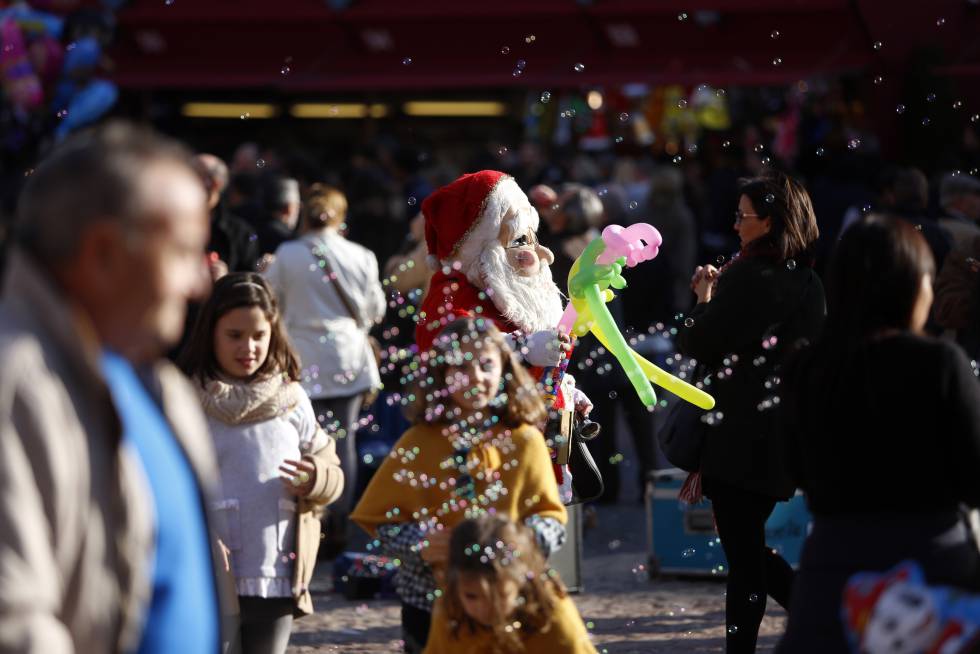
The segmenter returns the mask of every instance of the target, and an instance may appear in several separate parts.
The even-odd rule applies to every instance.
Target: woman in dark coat
[[[754,652],[767,595],[788,608],[793,576],[791,566],[765,544],[765,524],[777,501],[791,497],[796,487],[785,467],[784,444],[775,427],[781,357],[792,343],[817,337],[825,314],[823,286],[811,266],[811,253],[819,232],[809,197],[798,181],[775,172],[742,182],[735,225],[742,247],[736,258],[719,271],[712,266],[698,267],[691,283],[699,302],[686,318],[678,336],[678,349],[712,371],[704,387],[716,398],[716,409],[708,415],[700,472],[704,494],[711,499],[718,532],[728,563],[726,610],[726,640],[728,653]]]
[[[794,654],[850,651],[841,621],[842,590],[850,576],[859,571],[884,571],[909,558],[922,565],[928,582],[978,590],[980,556],[960,512],[961,505],[980,505],[980,387],[963,352],[953,343],[923,335],[932,299],[933,258],[925,239],[906,221],[873,215],[848,228],[837,247],[828,272],[828,322],[823,338],[790,365],[784,385],[783,419],[791,467],[814,516],[814,526],[805,543],[793,595],[787,631],[777,651]]]

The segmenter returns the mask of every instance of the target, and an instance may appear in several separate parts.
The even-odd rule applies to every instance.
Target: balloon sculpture
[[[702,409],[709,410],[714,407],[714,399],[707,393],[663,370],[641,356],[630,348],[605,305],[615,297],[610,287],[620,289],[627,287],[621,274],[624,267],[633,267],[642,262],[653,259],[658,253],[663,238],[653,226],[645,223],[639,223],[626,228],[616,225],[606,227],[601,236],[593,240],[573,265],[569,273],[568,286],[571,301],[557,326],[560,333],[582,336],[591,331],[603,346],[615,356],[644,404],[651,407],[657,402],[651,381]]]

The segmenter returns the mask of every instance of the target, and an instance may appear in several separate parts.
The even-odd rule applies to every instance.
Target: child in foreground
[[[464,519],[491,512],[529,525],[544,557],[564,543],[566,512],[560,500],[548,450],[540,430],[547,416],[540,392],[490,320],[466,318],[448,324],[437,339],[433,351],[420,358],[416,371],[415,404],[410,407],[414,425],[401,437],[370,482],[351,518],[374,537],[380,551],[400,561],[396,584],[402,603],[402,627],[406,652],[421,652],[428,638],[432,604],[440,594],[449,556],[450,530]]]
[[[308,588],[320,541],[320,516],[323,506],[335,500],[342,492],[344,481],[333,441],[318,425],[309,399],[298,382],[300,365],[286,337],[272,290],[258,273],[237,273],[220,278],[198,317],[190,342],[182,355],[182,367],[195,383],[208,420],[221,473],[222,497],[213,508],[218,517],[218,531],[228,570],[233,573],[241,610],[240,647],[245,654],[283,654],[287,648],[293,617],[314,612]]]
[[[460,652],[479,654],[512,654],[541,652],[551,654],[595,654],[595,650],[579,614],[556,573],[548,569],[529,529],[498,516],[484,516],[462,522],[454,529],[450,543],[446,593],[434,604],[431,630],[425,654],[453,654]]]

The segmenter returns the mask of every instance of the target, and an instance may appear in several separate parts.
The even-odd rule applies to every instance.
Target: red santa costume
[[[435,269],[428,292],[422,303],[415,335],[420,351],[428,351],[441,329],[454,320],[463,317],[481,317],[492,321],[511,341],[532,367],[532,375],[541,380],[546,368],[558,364],[561,356],[555,349],[556,328],[563,311],[561,292],[552,279],[549,264],[554,260],[551,252],[537,243],[538,216],[525,194],[511,177],[497,171],[482,171],[463,176],[430,195],[422,205],[429,262]],[[566,467],[562,466],[555,469],[564,500],[571,497],[571,480]],[[571,407],[573,402],[568,385],[561,385],[555,395],[555,408]],[[556,358],[548,362],[549,352]]]

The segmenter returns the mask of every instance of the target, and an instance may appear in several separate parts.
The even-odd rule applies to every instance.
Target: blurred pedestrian
[[[551,265],[552,276],[559,288],[567,295],[568,276],[574,262],[582,253],[590,242],[600,235],[595,226],[602,224],[603,208],[601,200],[595,191],[581,184],[567,184],[562,188],[552,209],[542,214],[547,231],[542,237],[541,243],[553,253],[554,259]]]
[[[218,480],[211,441],[199,406],[186,379],[160,355],[181,336],[187,300],[203,293],[208,280],[203,259],[209,231],[206,197],[190,153],[176,143],[126,124],[114,123],[72,137],[35,170],[19,199],[17,245],[13,250],[0,313],[0,388],[5,399],[0,439],[0,645],[1,651],[218,653],[220,642],[220,602],[231,614],[234,598],[221,593],[224,572],[212,544],[206,506]]]
[[[940,225],[949,232],[952,237],[954,246],[962,244],[980,235],[980,181],[971,175],[951,173],[944,176],[940,182],[939,201],[944,215],[939,219]]]
[[[222,483],[217,512],[224,517],[218,529],[227,569],[233,572],[241,611],[240,643],[245,654],[283,654],[288,644],[293,617],[314,612],[309,588],[320,543],[322,507],[340,497],[344,483],[334,440],[319,427],[310,401],[298,382],[301,366],[286,336],[276,302],[266,281],[258,273],[233,273],[220,279],[200,313],[180,364],[195,383],[214,440]],[[283,484],[268,483],[278,476]]]
[[[256,228],[258,236],[258,248],[260,255],[274,254],[282,243],[295,237],[299,221],[301,208],[300,187],[296,179],[279,175],[275,175],[263,180],[261,198],[263,213]]]
[[[960,505],[980,506],[980,387],[965,356],[955,344],[926,336],[923,332],[932,299],[933,258],[922,234],[900,219],[873,215],[860,220],[844,234],[831,261],[828,276],[828,319],[824,335],[789,368],[782,394],[783,433],[788,445],[788,459],[794,479],[805,492],[815,522],[803,548],[785,635],[777,651],[798,654],[847,651],[849,647],[841,620],[842,591],[851,574],[861,571],[886,571],[906,559],[915,559],[924,569],[928,583],[980,589],[980,555],[961,514]]]
[[[933,306],[933,315],[936,323],[954,337],[972,359],[980,358],[980,233],[957,245],[948,255],[935,283],[935,302]]]
[[[626,323],[642,333],[657,322],[666,322],[678,313],[687,311],[691,305],[689,275],[694,266],[698,247],[694,215],[684,199],[684,180],[680,171],[670,167],[657,167],[651,172],[648,193],[639,221],[652,223],[663,236],[663,245],[656,258],[644,266],[642,273],[630,277],[630,292],[622,294]]]
[[[720,270],[710,265],[697,268],[691,284],[699,301],[686,317],[676,340],[680,351],[711,370],[709,390],[717,400],[711,423],[703,426],[700,474],[704,494],[711,499],[717,529],[728,563],[726,607],[726,641],[729,654],[754,652],[767,595],[788,608],[794,574],[788,563],[765,544],[765,524],[777,501],[790,498],[796,486],[784,464],[783,441],[775,426],[772,398],[779,383],[779,364],[787,345],[818,335],[824,316],[823,285],[811,267],[813,247],[819,233],[808,193],[799,182],[776,171],[763,176],[742,181],[734,225],[742,244],[738,257]]]
[[[217,255],[217,258],[225,263],[230,271],[254,271],[259,257],[258,237],[250,225],[243,219],[231,213],[222,200],[222,195],[229,182],[228,166],[219,158],[210,154],[199,154],[196,158],[197,166],[206,186],[208,207],[211,216],[210,231],[210,240],[207,247],[208,251]]]
[[[348,538],[347,516],[355,500],[358,457],[355,439],[356,425],[365,394],[380,387],[378,362],[367,332],[385,315],[385,296],[379,278],[378,261],[371,251],[344,238],[339,231],[347,216],[347,200],[338,189],[314,183],[304,206],[305,232],[301,238],[283,243],[265,274],[279,301],[288,334],[302,364],[301,383],[312,401],[318,420],[337,441],[337,448],[345,478],[344,492],[328,515],[326,531],[329,542],[324,544],[326,554],[342,551]]]

